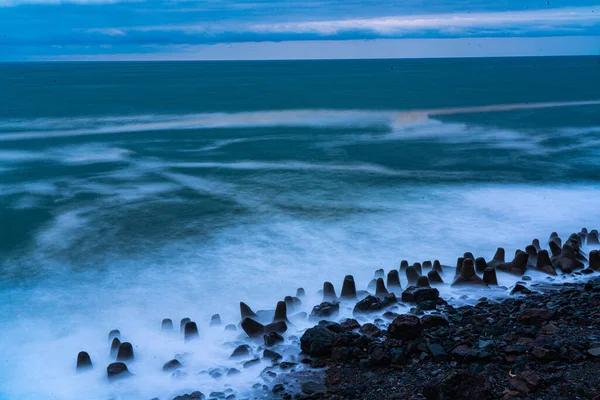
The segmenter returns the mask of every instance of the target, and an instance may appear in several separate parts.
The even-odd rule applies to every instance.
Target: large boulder
[[[128,370],[126,364],[122,362],[115,362],[108,365],[107,370],[107,376],[109,380],[114,380],[120,378],[124,378],[128,377],[132,375]]]
[[[418,303],[429,300],[437,300],[439,297],[439,293],[438,289],[433,288],[429,287],[423,287],[409,286],[402,294],[402,301],[412,303]]]
[[[383,298],[380,298],[370,295],[358,302],[356,304],[353,310],[354,313],[365,313],[374,312],[385,308],[397,302],[396,296],[392,293]]]
[[[422,328],[419,318],[413,315],[407,314],[397,316],[388,327],[388,332],[391,337],[397,339],[412,339],[417,338],[421,334]]]
[[[318,320],[332,317],[336,316],[339,312],[339,303],[335,302],[324,302],[314,307],[310,315],[309,320]]]
[[[554,318],[556,314],[555,310],[541,309],[524,309],[520,314],[517,319],[517,321],[527,325],[538,325],[542,323],[550,320]]]
[[[301,348],[303,352],[311,356],[318,357],[322,357],[331,355],[333,344],[337,335],[325,326],[315,326],[315,327],[307,329],[300,339]]]

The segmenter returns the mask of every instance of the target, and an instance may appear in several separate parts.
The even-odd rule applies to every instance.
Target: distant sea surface
[[[490,259],[497,246],[505,246],[508,255],[537,237],[544,243],[553,230],[564,236],[585,226],[600,228],[600,57],[593,57],[538,58],[247,62],[63,63],[0,64],[0,369],[0,399],[42,398],[148,398],[180,394],[186,388],[163,377],[139,377],[121,392],[105,384],[100,373],[84,379],[74,374],[74,359],[82,348],[103,353],[108,331],[115,327],[128,332],[144,347],[139,354],[151,354],[161,319],[189,317],[205,322],[218,311],[226,322],[237,323],[238,301],[246,301],[256,308],[268,308],[300,286],[314,293],[326,279],[340,286],[344,274],[354,274],[360,286],[365,286],[376,268],[396,268],[402,258],[411,262],[437,258],[451,266],[465,250]],[[197,362],[219,357],[212,353]]]

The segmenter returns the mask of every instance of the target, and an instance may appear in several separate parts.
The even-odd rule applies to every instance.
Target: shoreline
[[[242,327],[249,337],[259,338],[248,343],[254,347],[264,338],[264,345],[258,345],[255,352],[273,360],[273,366],[265,368],[260,375],[263,381],[254,385],[256,396],[240,398],[307,399],[405,399],[409,400],[480,399],[600,399],[600,376],[595,372],[600,363],[600,269],[597,249],[584,256],[580,248],[587,243],[597,247],[597,231],[585,231],[569,236],[565,243],[554,233],[550,236],[549,245],[552,258],[535,240],[523,251],[517,250],[513,261],[505,262],[502,248],[489,263],[468,253],[458,259],[453,285],[470,288],[497,285],[496,269],[499,275],[509,273],[517,278],[508,298],[480,298],[475,305],[452,305],[441,297],[437,288],[448,284],[436,281],[442,269],[453,270],[433,262],[409,266],[403,262],[399,270],[391,270],[384,281],[385,271],[377,270],[368,291],[357,291],[352,277],[347,275],[339,298],[332,283],[326,282],[321,293],[324,302],[314,307],[308,319],[315,325],[304,331],[301,338],[283,338],[289,321],[286,306],[293,309],[293,300],[303,296],[301,291],[279,303],[271,324],[262,325],[259,321],[265,318],[241,303]],[[301,351],[298,357],[281,362],[284,358],[276,352],[289,341]],[[338,319],[340,304],[354,304],[354,318]],[[529,269],[548,274],[546,282],[533,282],[526,274]],[[556,282],[562,276],[579,276],[586,279],[578,282]],[[405,275],[411,285],[401,289],[398,271]],[[205,398],[239,398],[225,393],[212,393]],[[410,303],[410,310],[399,310],[399,302]],[[177,400],[200,398],[189,394],[173,398]]]

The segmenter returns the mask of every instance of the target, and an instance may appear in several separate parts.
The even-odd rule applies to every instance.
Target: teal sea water
[[[338,285],[349,272],[365,287],[375,268],[394,268],[402,258],[412,262],[436,258],[449,265],[466,250],[490,259],[497,245],[506,247],[508,255],[537,237],[544,241],[553,230],[564,236],[585,226],[599,228],[600,216],[600,57],[556,58],[246,62],[79,63],[0,64],[0,363],[0,399],[18,399],[38,395],[53,399],[99,398],[166,398],[203,385],[219,391],[228,385],[241,386],[257,377],[248,372],[230,383],[197,377],[177,380],[160,373],[160,366],[184,347],[159,335],[160,319],[191,317],[206,331],[210,316],[218,311],[226,322],[237,323],[238,301],[246,301],[256,308],[270,308],[301,285],[314,293],[326,279]],[[137,345],[136,379],[108,386],[101,370],[108,361],[106,334],[117,326]],[[219,364],[228,351],[215,347],[190,352],[199,370]],[[87,348],[99,368],[84,377],[74,374],[76,352]]]

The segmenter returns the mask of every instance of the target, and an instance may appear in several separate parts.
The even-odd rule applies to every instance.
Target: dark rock
[[[481,273],[488,267],[487,263],[484,258],[480,257],[475,260],[475,267],[476,271]]]
[[[433,285],[443,284],[444,283],[439,273],[436,269],[432,269],[434,270],[429,271],[427,275],[428,279],[430,284]]]
[[[278,333],[285,333],[287,330],[287,325],[285,321],[279,321],[266,325],[264,328],[264,332],[267,333],[275,332]]]
[[[240,302],[240,312],[242,320],[246,318],[251,318],[255,319],[257,318],[257,314],[245,303],[244,302]]]
[[[276,344],[284,341],[284,339],[279,333],[275,332],[269,332],[268,334],[264,335],[264,342],[266,346],[273,346]]]
[[[222,323],[221,318],[219,314],[214,314],[211,318],[210,322],[210,326],[218,326],[222,325]]]
[[[380,336],[381,332],[381,330],[375,325],[371,323],[367,323],[363,325],[362,325],[359,330],[360,333],[366,336],[372,337],[376,337]]]
[[[375,346],[371,348],[369,355],[370,359],[370,364],[374,366],[379,366],[384,367],[390,365],[392,360],[387,351],[381,346]]]
[[[237,375],[241,373],[242,372],[235,368],[231,368],[227,371],[226,375],[228,376],[232,376]]]
[[[244,318],[241,323],[241,326],[245,333],[251,338],[255,338],[264,336],[265,330],[265,326],[251,318]]]
[[[476,285],[487,285],[480,277],[476,275],[474,267],[472,258],[464,258],[463,264],[460,275],[454,281],[451,286]]]
[[[455,279],[459,277],[462,273],[462,269],[465,258],[463,257],[459,257],[457,260],[455,272]]]
[[[538,256],[538,252],[534,245],[529,245],[527,246],[526,246],[525,250],[528,255],[528,264],[532,266],[536,266]]]
[[[176,370],[182,367],[182,365],[178,360],[174,359],[172,359],[163,365],[162,370],[167,372]]]
[[[398,271],[394,269],[394,270],[389,271],[388,275],[387,276],[387,285],[390,291],[394,292],[398,292],[402,289],[401,285]]]
[[[184,331],[184,339],[186,342],[189,341],[199,338],[199,335],[197,326],[195,322],[189,322],[185,324]]]
[[[277,304],[275,311],[273,320],[274,322],[281,321],[287,322],[288,321],[287,314],[287,304],[283,301],[279,301]]]
[[[427,347],[432,356],[433,356],[434,360],[445,360],[448,356],[443,347],[443,346],[437,343],[429,343],[428,342]]]
[[[245,344],[237,347],[236,348],[233,352],[230,357],[230,359],[234,359],[247,358],[251,356],[252,354],[252,350],[250,346]]]
[[[429,300],[437,300],[439,297],[439,293],[438,289],[432,288],[421,288],[414,286],[409,286],[402,294],[402,301],[412,303],[418,303]]]
[[[492,398],[489,392],[488,384],[485,377],[466,370],[451,370],[446,374],[436,379],[425,387],[423,391],[426,400],[453,400],[457,399],[466,400],[484,400]]]
[[[112,342],[111,344],[110,357],[116,357],[119,348],[121,344],[121,342],[118,338],[114,337]]]
[[[122,362],[116,362],[108,365],[107,370],[107,375],[109,380],[114,380],[118,378],[123,378],[128,377],[132,375],[128,370],[126,365]]]
[[[560,255],[554,256],[551,258],[552,264],[560,269],[564,273],[570,273],[577,269],[580,269],[584,267],[584,264],[576,258],[575,251],[573,247],[566,243],[562,248]]]
[[[341,293],[341,297],[342,299],[351,300],[356,300],[357,297],[356,292],[356,288],[354,279],[352,275],[347,275],[344,279]]]
[[[555,310],[539,309],[524,309],[520,314],[517,319],[517,321],[527,325],[537,325],[550,320],[554,318],[556,314]]]
[[[305,382],[301,384],[301,388],[302,392],[308,395],[312,395],[321,393],[325,393],[327,392],[327,388],[324,384],[311,381],[307,382]]]
[[[521,284],[517,283],[510,293],[511,295],[518,294],[530,294],[532,293],[528,288]]]
[[[415,285],[419,276],[419,274],[414,267],[410,266],[412,267],[408,267],[405,271],[409,286],[410,285]]]
[[[354,308],[354,313],[361,312],[365,313],[370,312],[381,310],[384,306],[383,305],[383,301],[378,298],[370,295],[365,298],[357,303]]]
[[[258,358],[254,358],[254,359],[246,361],[242,364],[243,368],[250,368],[260,363],[260,359]]]
[[[335,302],[336,303],[328,302],[324,302],[314,307],[310,315],[309,319],[316,320],[324,318],[328,318],[336,316],[339,312],[339,303]]]
[[[348,331],[349,331],[360,328],[361,326],[356,319],[349,318],[342,321],[340,325],[343,330]]]
[[[119,361],[129,361],[134,359],[134,355],[133,346],[128,342],[123,342],[119,347],[116,360]]]
[[[318,357],[322,357],[331,355],[333,343],[336,337],[336,333],[325,327],[321,326],[315,326],[317,327],[310,328],[305,331],[300,340],[301,348],[303,352],[311,356]]]
[[[323,287],[323,302],[332,302],[337,301],[337,297],[333,284],[330,282],[324,282]]]
[[[305,296],[305,290],[302,288],[298,288],[296,292],[296,297],[300,298],[304,298]]]
[[[76,371],[78,372],[92,368],[92,362],[90,357],[88,353],[83,351],[78,353],[76,367]]]
[[[420,288],[426,288],[430,287],[430,285],[429,280],[427,276],[419,276],[416,283],[416,286]]]
[[[540,252],[542,249],[540,245],[540,243],[538,239],[536,238],[537,239],[533,239],[532,244],[535,248],[537,252]]]
[[[377,297],[382,298],[388,295],[389,295],[389,293],[385,286],[383,278],[379,277],[376,282],[376,295]]]
[[[518,249],[512,262],[502,263],[497,266],[496,265],[496,269],[512,274],[517,275],[523,275],[527,268],[528,258],[528,254]]]
[[[437,308],[437,304],[436,301],[430,300],[426,300],[428,301],[424,301],[417,304],[417,308],[418,310],[427,311],[434,310]]]
[[[470,259],[474,261],[475,259],[474,255],[472,255],[474,254],[470,252],[466,252],[463,254],[463,258],[468,259]]]
[[[442,267],[439,261],[440,260],[434,260],[433,267],[431,268],[441,274],[443,271]]]
[[[600,244],[600,242],[598,232],[597,230],[592,230],[587,236],[587,244],[590,245],[596,245]]]
[[[120,340],[121,335],[119,330],[115,329],[110,331],[108,337],[108,341],[110,342],[115,338],[119,338]]]
[[[541,272],[543,272],[549,275],[557,275],[553,265],[552,264],[547,250],[542,250],[537,253],[537,258],[536,262],[535,269]]]
[[[554,241],[550,241],[549,244],[552,256],[553,257],[559,256],[561,252],[561,247],[558,243]]]
[[[448,320],[444,317],[440,315],[431,314],[427,315],[426,315],[421,318],[421,325],[423,329],[428,329],[435,328],[441,326],[448,326],[449,324]]]
[[[413,267],[420,277],[421,274],[422,276],[422,267],[420,263],[416,262],[413,265]]]
[[[173,400],[201,400],[205,399],[205,395],[198,391],[196,391],[189,394],[187,394],[175,397]]]
[[[402,272],[406,270],[409,266],[408,261],[406,260],[402,260],[400,264],[400,272]]]
[[[488,285],[493,286],[497,286],[498,284],[497,278],[496,271],[493,267],[489,267],[484,270],[483,277],[483,282],[484,282]]]
[[[388,328],[388,332],[391,337],[397,339],[413,339],[418,337],[421,333],[422,329],[421,324],[419,318],[413,315],[407,314],[403,314],[405,315],[400,315],[395,319],[391,323]]]
[[[596,271],[600,271],[600,251],[596,250],[594,250],[589,253],[589,268],[590,268]]]
[[[385,276],[384,271],[383,269],[379,269],[375,271],[374,276],[375,279],[379,278],[383,278]]]
[[[432,262],[430,261],[424,261],[422,265],[423,266],[423,270],[428,270],[432,269]]]
[[[372,279],[367,286],[367,291],[370,292],[374,292],[376,288],[376,279]]]
[[[180,322],[180,333],[184,333],[184,329],[186,324],[189,322],[191,322],[191,319],[186,317],[187,318],[183,318]]]
[[[496,268],[500,265],[505,263],[505,250],[501,247],[499,247],[496,252],[493,258],[489,263],[488,261],[488,267]]]
[[[173,331],[173,323],[171,319],[165,318],[167,319],[163,319],[161,325],[161,330],[164,331],[169,332]]]
[[[229,324],[225,326],[225,330],[228,331],[237,331],[237,327],[233,324]]]
[[[281,354],[278,353],[268,349],[265,349],[263,352],[263,358],[275,361],[279,360],[282,358]]]

